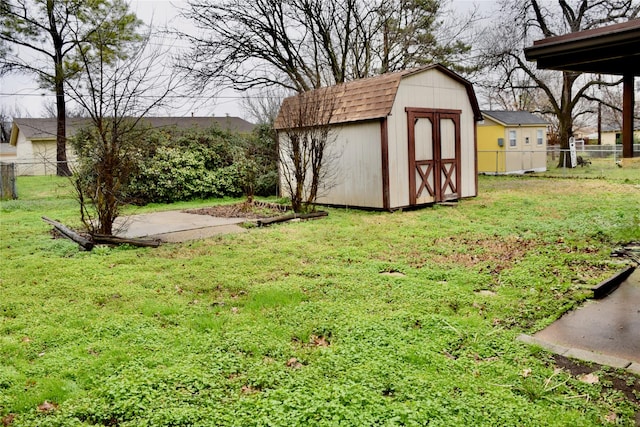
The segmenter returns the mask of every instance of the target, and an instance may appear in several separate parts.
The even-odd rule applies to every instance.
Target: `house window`
[[[537,130],[537,145],[543,145],[543,131],[541,130]]]
[[[510,147],[514,147],[517,145],[516,138],[516,131],[514,130],[510,130],[509,133],[509,143]]]

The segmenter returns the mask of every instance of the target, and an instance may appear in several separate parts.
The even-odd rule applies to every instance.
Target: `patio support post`
[[[631,73],[625,73],[623,80],[623,117],[622,134],[623,158],[633,158],[634,117],[634,75]]]

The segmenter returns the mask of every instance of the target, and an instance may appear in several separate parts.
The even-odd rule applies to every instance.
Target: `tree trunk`
[[[569,148],[569,138],[573,135],[573,118],[572,113],[573,109],[572,88],[578,74],[570,72],[563,72],[563,83],[560,104],[560,108],[556,115],[559,123],[558,132],[558,136],[561,150],[559,156],[558,168],[569,166],[568,162],[569,162],[568,152]]]
[[[67,162],[66,151],[66,107],[63,83],[56,75],[56,96],[57,118],[56,149],[56,170],[58,176],[70,176],[71,172]]]
[[[47,11],[49,19],[50,29],[49,31],[53,41],[55,53],[54,61],[55,67],[54,83],[56,96],[57,126],[56,139],[56,170],[58,176],[70,176],[71,174],[67,161],[66,152],[66,104],[64,90],[64,67],[62,50],[63,48],[63,40],[57,28],[53,0],[47,0]]]

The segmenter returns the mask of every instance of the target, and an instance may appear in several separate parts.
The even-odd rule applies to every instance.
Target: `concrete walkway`
[[[239,225],[250,220],[243,218],[223,218],[206,215],[191,214],[180,211],[167,211],[136,215],[118,218],[114,225],[115,234],[120,237],[157,239],[163,242],[181,242],[206,238],[222,234],[239,233],[248,231]]]
[[[532,344],[536,344],[556,354],[618,368],[623,368],[640,375],[640,269],[636,269],[617,289],[603,299],[587,301],[582,307],[567,313],[548,327],[532,336],[520,335],[519,340]]]

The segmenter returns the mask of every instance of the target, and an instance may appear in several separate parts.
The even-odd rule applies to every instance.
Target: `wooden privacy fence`
[[[0,162],[0,200],[13,199],[17,199],[16,180],[16,167],[15,163],[4,163]]]

